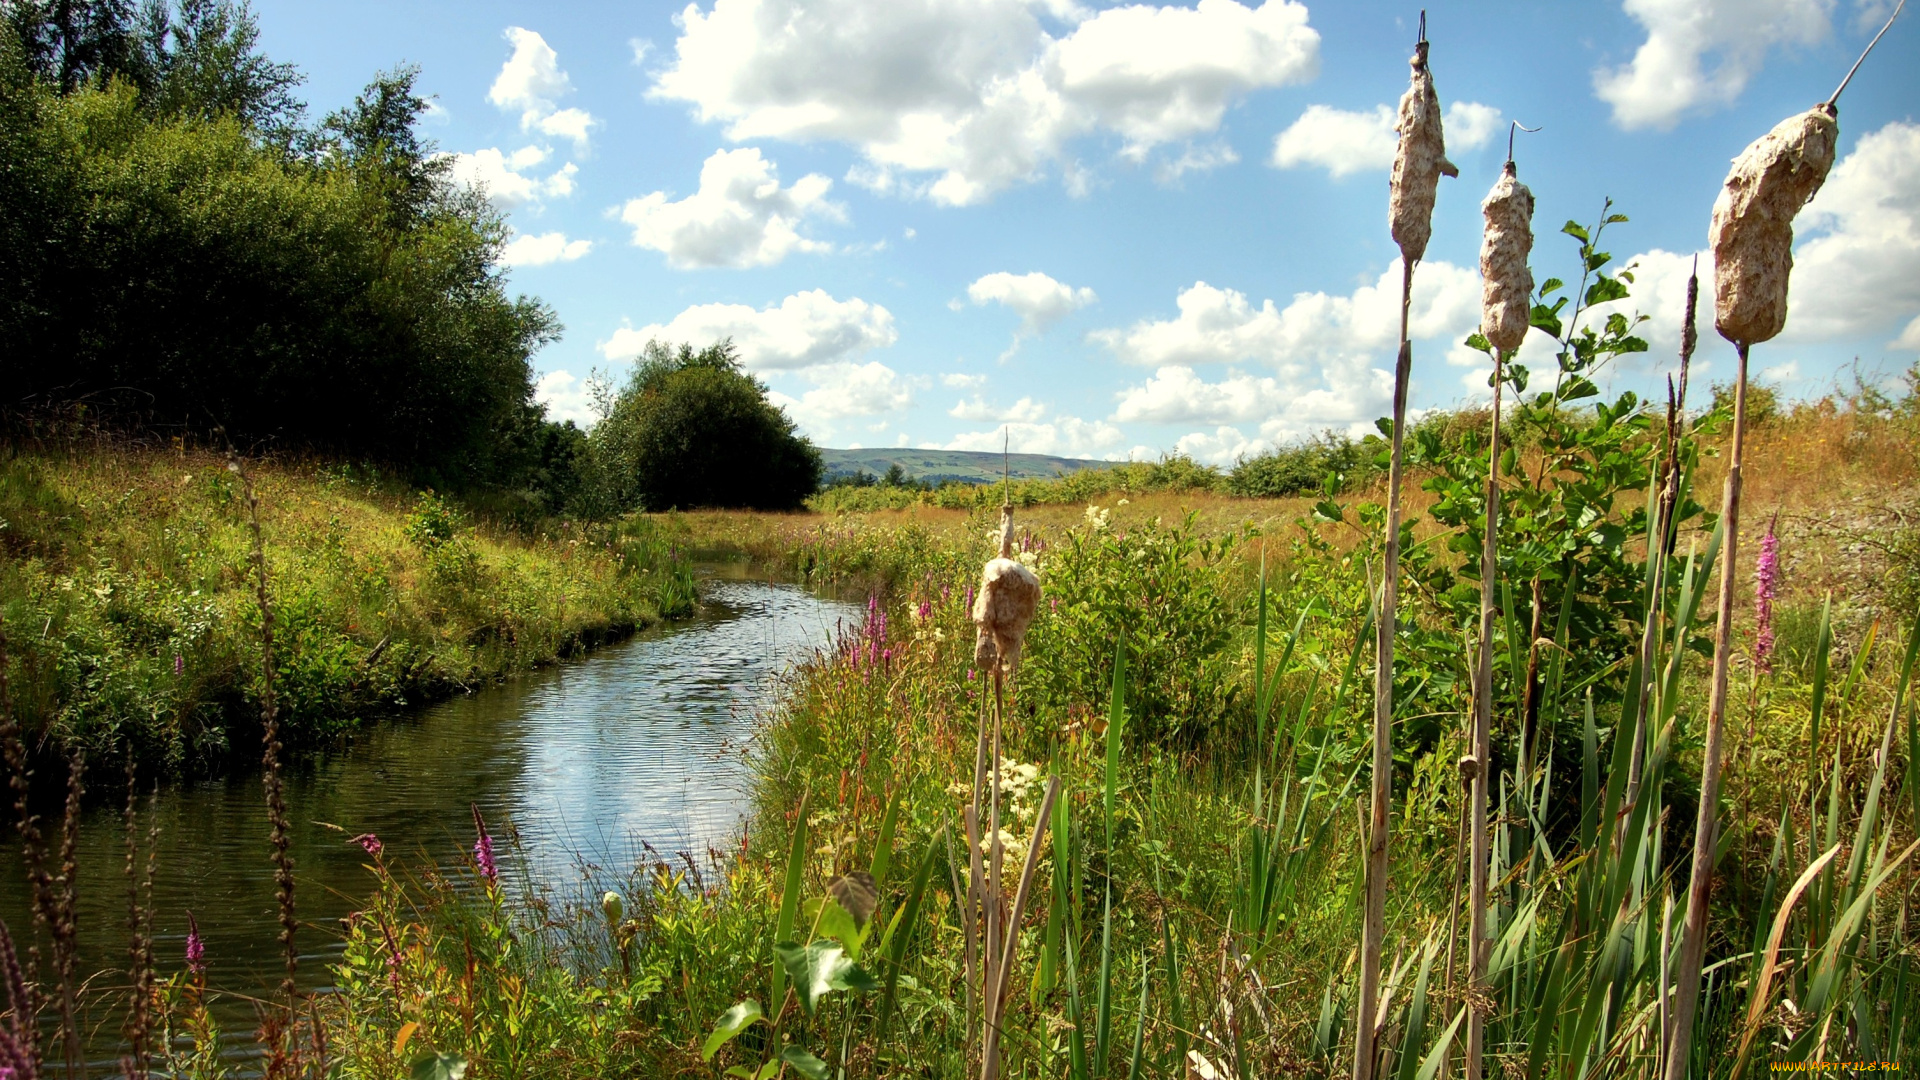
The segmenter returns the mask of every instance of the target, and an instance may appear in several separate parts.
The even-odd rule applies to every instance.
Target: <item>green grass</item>
[[[29,735],[51,748],[78,745],[100,760],[118,760],[128,746],[149,766],[168,773],[216,770],[232,755],[258,756],[259,611],[248,567],[251,540],[239,478],[213,455],[92,446],[64,451],[8,450],[0,458],[0,624],[5,628],[11,701]],[[588,529],[569,527],[536,537],[474,524],[449,503],[341,469],[256,463],[249,467],[259,495],[276,633],[276,678],[284,738],[296,749],[324,744],[385,713],[498,680],[691,609],[692,579],[646,522]]]

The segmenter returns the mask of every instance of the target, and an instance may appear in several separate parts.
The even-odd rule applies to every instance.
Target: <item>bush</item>
[[[593,500],[602,512],[637,508],[654,511],[700,507],[796,509],[818,489],[823,467],[819,453],[806,438],[798,435],[790,418],[767,398],[767,386],[742,370],[731,341],[722,341],[698,352],[683,343],[676,353],[657,341],[649,343],[628,384],[590,438],[599,488]]]
[[[1330,478],[1343,485],[1361,481],[1375,471],[1371,457],[1362,446],[1346,436],[1327,430],[1303,443],[1237,461],[1227,479],[1227,491],[1237,496],[1271,498],[1302,495],[1322,491]]]

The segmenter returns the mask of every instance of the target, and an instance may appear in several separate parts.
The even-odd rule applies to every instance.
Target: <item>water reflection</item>
[[[517,829],[520,844],[501,859],[508,879],[577,883],[582,862],[616,873],[631,865],[643,841],[664,852],[724,847],[737,834],[747,792],[742,757],[776,676],[861,609],[790,586],[714,579],[696,620],[638,637],[529,678],[425,709],[412,721],[380,727],[352,746],[289,775],[287,789],[297,873],[304,984],[319,985],[338,946],[333,930],[366,892],[365,853],[345,840],[361,831],[379,834],[392,858],[459,864],[474,840],[469,805],[477,803],[500,834]],[[195,914],[205,943],[211,985],[246,992],[268,988],[279,975],[274,903],[261,785],[256,775],[163,790],[156,801],[159,858],[154,890],[157,965],[163,975],[181,968],[188,910]],[[85,816],[79,853],[82,971],[124,965],[126,912],[123,835],[117,810],[101,806]],[[28,902],[11,829],[0,865],[0,917],[20,932],[28,926]]]

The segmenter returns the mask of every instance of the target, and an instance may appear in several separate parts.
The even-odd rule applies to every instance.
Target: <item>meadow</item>
[[[1379,551],[1368,489],[1333,498],[1251,501],[1189,490],[1030,506],[1019,514],[1018,559],[1036,569],[1046,591],[1008,698],[998,790],[1007,873],[1030,867],[996,1015],[1000,1076],[1336,1076],[1349,1068],[1363,899],[1372,604]],[[378,897],[350,928],[340,987],[314,1010],[340,1075],[598,1076],[976,1076],[990,1016],[966,811],[982,779],[976,741],[994,695],[974,658],[969,605],[993,523],[986,514],[924,507],[839,516],[718,513],[663,516],[655,526],[691,550],[871,590],[870,617],[791,676],[759,739],[757,807],[738,849],[644,864],[598,907],[523,906],[475,864],[470,890],[370,860]],[[1505,778],[1492,819],[1492,956],[1486,983],[1467,982],[1462,904],[1471,609],[1448,601],[1464,559],[1443,464],[1416,471],[1395,710],[1391,887],[1379,1032],[1382,1075],[1430,1078],[1457,1064],[1466,1005],[1486,1008],[1488,1068],[1504,1076],[1643,1076],[1654,1067],[1679,939],[1710,669],[1699,622],[1711,605],[1717,522],[1697,513],[1679,530],[1655,616],[1657,677],[1633,693],[1642,619],[1584,623],[1610,548],[1589,550],[1594,592],[1545,593],[1544,634],[1531,634],[1533,595],[1509,589],[1496,633],[1495,763]],[[1913,825],[1920,806],[1908,689],[1914,653],[1916,398],[1854,394],[1756,416],[1750,434],[1750,543],[1775,538],[1769,649],[1761,650],[1751,571],[1737,581],[1739,642],[1707,963],[1691,1076],[1749,1075],[1786,1060],[1916,1060]],[[1621,527],[1620,558],[1644,574],[1650,472],[1584,533]],[[1715,484],[1727,435],[1709,409],[1693,425],[1693,488]],[[1643,761],[1631,768],[1636,711],[1652,718]],[[174,981],[173,1015],[191,1018],[194,990]]]

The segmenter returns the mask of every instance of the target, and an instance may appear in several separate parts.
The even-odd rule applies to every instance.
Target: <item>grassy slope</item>
[[[938,482],[943,479],[963,479],[969,482],[983,483],[1001,479],[1003,463],[1002,455],[986,452],[925,450],[904,448],[821,449],[828,478],[862,471],[877,476],[884,475],[892,464],[899,464],[911,478]],[[1014,479],[1041,479],[1089,468],[1106,466],[1107,462],[1032,454],[1011,454],[1005,463]]]
[[[10,690],[30,732],[44,727],[59,744],[82,744],[96,757],[129,740],[146,760],[173,772],[217,768],[229,752],[252,757],[258,721],[258,611],[249,563],[251,540],[238,478],[214,455],[93,447],[55,452],[10,452],[0,459],[0,609],[11,654]],[[453,535],[443,543],[415,543],[406,530],[423,506],[415,494],[312,465],[254,465],[276,625],[278,689],[289,743],[312,746],[350,730],[370,716],[522,671],[686,607],[685,574],[662,559],[659,547],[628,531],[531,539],[454,522]]]

